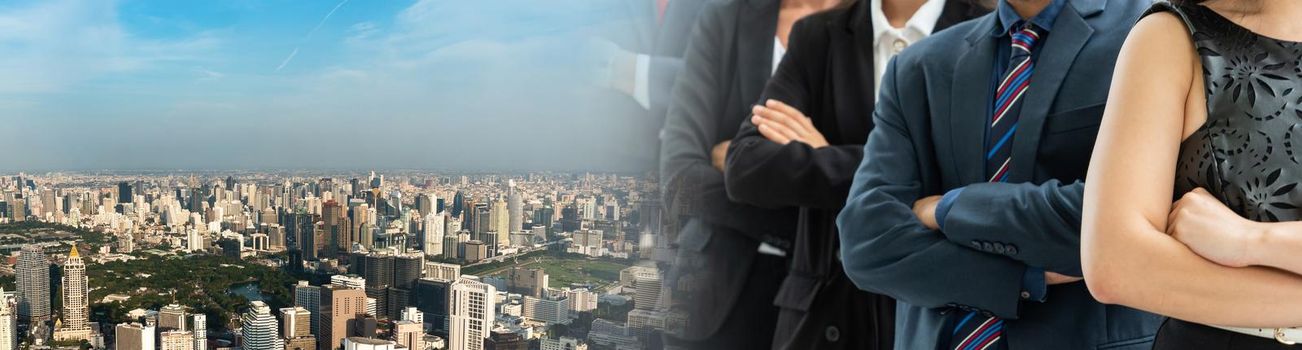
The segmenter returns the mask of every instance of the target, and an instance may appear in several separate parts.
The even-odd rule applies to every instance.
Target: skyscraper
[[[399,345],[411,349],[425,349],[423,339],[424,335],[423,328],[423,324],[414,321],[406,320],[394,322],[393,331],[393,338]]]
[[[350,334],[348,326],[351,319],[355,318],[357,314],[365,313],[366,295],[361,289],[354,289],[336,285],[330,285],[321,287],[321,304],[318,311],[320,319],[320,333],[317,338],[318,350],[332,350],[340,347],[344,338]]]
[[[445,220],[443,212],[433,212],[425,216],[424,220],[423,243],[422,250],[425,256],[432,257],[443,254],[443,242],[445,234]]]
[[[195,350],[206,350],[207,348],[206,315],[202,313],[197,313],[192,316],[191,321],[191,326],[193,335],[194,347]]]
[[[119,324],[115,327],[116,349],[121,350],[155,350],[155,327],[151,325],[144,325],[137,323],[131,323],[127,324]]]
[[[505,245],[509,244],[509,235],[511,231],[509,213],[507,206],[507,202],[499,198],[500,199],[494,201],[490,211],[490,231],[496,232],[496,241],[497,245]],[[481,238],[480,240],[489,241],[491,240]]]
[[[513,179],[508,181],[508,203],[509,227],[508,234],[522,230],[524,216],[523,209],[523,196],[517,188]]]
[[[491,285],[479,281],[477,277],[469,276],[460,278],[453,284],[450,302],[450,320],[449,349],[476,350],[483,350],[484,339],[488,337],[493,326],[495,308],[496,288]]]
[[[79,340],[88,339],[91,334],[88,321],[89,309],[88,280],[86,274],[85,265],[74,243],[69,253],[68,258],[64,265],[62,284],[62,328],[55,331],[54,338],[60,340]]]
[[[118,185],[118,204],[131,203],[133,200],[133,194],[132,185],[127,182],[120,182]]]
[[[18,337],[17,330],[17,301],[7,296],[2,288],[0,288],[0,350],[16,350]]]
[[[321,297],[321,288],[317,286],[311,286],[308,281],[299,281],[294,287],[294,305],[302,307],[310,312],[310,321],[309,332],[314,335],[320,335],[319,330],[319,308]]]
[[[243,348],[249,350],[278,350],[283,349],[283,343],[277,334],[279,328],[276,318],[272,315],[269,307],[263,301],[253,301],[249,309],[241,317],[242,335],[244,343]]]
[[[22,248],[15,268],[16,278],[16,286],[18,290],[18,312],[19,318],[28,322],[47,320],[51,314],[51,295],[50,264],[41,247],[36,245],[27,245]]]
[[[162,331],[177,330],[187,330],[186,323],[186,311],[185,307],[177,304],[171,304],[160,308],[158,316],[159,316],[158,330]]]
[[[172,330],[164,331],[159,334],[159,350],[194,350],[194,336],[190,331]]]
[[[298,337],[313,336],[310,330],[310,320],[311,312],[303,307],[298,306],[294,307],[280,308],[282,320],[282,334],[285,339],[292,339]]]

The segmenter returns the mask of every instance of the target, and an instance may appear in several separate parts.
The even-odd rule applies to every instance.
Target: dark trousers
[[[677,348],[696,350],[734,350],[767,349],[771,347],[772,338],[768,335],[773,334],[777,321],[778,309],[772,302],[780,286],[786,275],[787,267],[785,258],[764,254],[756,254],[742,293],[721,327],[714,336],[704,340],[691,342],[678,340],[666,340]]]
[[[1273,339],[1254,336],[1228,331],[1204,325],[1173,319],[1168,319],[1159,330],[1154,343],[1154,350],[1293,350],[1302,349],[1302,346],[1293,346],[1285,345]]]

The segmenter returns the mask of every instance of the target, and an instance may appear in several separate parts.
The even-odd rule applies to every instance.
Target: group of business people
[[[667,87],[660,159],[666,204],[682,216],[673,275],[674,298],[689,311],[688,326],[665,337],[670,347],[702,349],[1282,349],[1301,339],[1302,295],[1302,201],[1302,30],[1293,20],[1302,16],[1302,2],[1289,0],[853,0],[665,0],[669,14],[678,6],[692,6],[690,37],[676,51],[672,89]]]

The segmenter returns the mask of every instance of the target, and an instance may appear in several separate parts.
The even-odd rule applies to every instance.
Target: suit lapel
[[[1063,83],[1077,55],[1088,41],[1094,31],[1070,4],[1060,14],[1041,49],[1042,51],[1036,61],[1035,69],[1020,114],[1017,133],[1013,140],[1012,161],[1008,182],[1027,182],[1033,180],[1033,172],[1043,127],[1047,116]]]
[[[837,18],[836,25],[830,26],[829,51],[827,57],[830,61],[831,72],[835,72],[831,80],[832,86],[830,90],[839,94],[858,94],[847,98],[833,98],[836,112],[836,126],[840,138],[839,142],[850,143],[862,143],[870,130],[868,126],[872,115],[862,115],[863,111],[872,111],[876,101],[875,80],[875,66],[873,46],[873,31],[867,3],[860,0],[847,16]],[[811,101],[813,105],[823,101]]]
[[[985,170],[983,153],[992,92],[990,85],[994,56],[996,52],[996,42],[990,33],[995,26],[995,16],[985,16],[967,37],[969,45],[956,62],[949,117],[949,129],[955,169],[957,168],[962,184],[983,182]]]
[[[742,98],[758,98],[772,73],[773,61],[773,53],[780,2],[776,0],[751,0],[741,9],[738,33],[738,57],[733,60],[738,66],[738,80],[741,85],[739,89]],[[757,103],[761,101],[746,101],[750,103]]]

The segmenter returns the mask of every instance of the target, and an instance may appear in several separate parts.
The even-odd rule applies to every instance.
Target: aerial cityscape
[[[657,261],[664,262],[669,240],[662,238],[663,212],[656,182],[639,175],[580,173],[441,173],[402,170],[385,172],[257,171],[128,171],[21,173],[0,176],[0,253],[7,257],[0,266],[0,349],[151,349],[174,350],[223,349],[641,349],[654,346],[662,332],[685,323],[680,314],[669,311]]]

